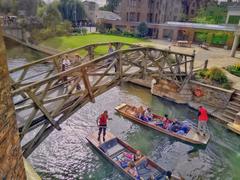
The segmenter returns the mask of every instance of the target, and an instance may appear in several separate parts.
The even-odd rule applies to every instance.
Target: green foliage
[[[207,36],[208,34],[204,32],[197,32],[195,36],[196,41],[201,42],[206,42],[207,40]]]
[[[239,24],[240,18],[240,16],[230,16],[229,19],[228,24]]]
[[[227,38],[228,40],[228,35],[223,32],[217,32],[219,33],[214,33],[212,40],[212,44],[221,45],[222,45],[226,44]]]
[[[105,26],[103,25],[105,24],[98,24],[97,23],[96,28],[99,33],[103,33],[103,34],[107,32],[107,30]]]
[[[227,7],[220,6],[214,3],[215,4],[211,4],[205,8],[200,9],[196,17],[192,19],[194,20],[193,21],[197,23],[210,24],[221,24],[225,23],[225,19],[227,15]]]
[[[102,10],[114,12],[114,11],[117,7],[119,4],[121,0],[107,0],[106,3],[107,4],[99,9]]]
[[[16,14],[17,12],[17,1],[15,0],[0,0],[0,13],[9,14],[7,13]]]
[[[52,27],[46,27],[39,30],[37,29],[33,30],[32,35],[33,41],[35,41],[37,43],[42,42],[40,41],[46,40],[55,36],[59,36],[68,35],[72,28],[71,23],[69,21],[65,21],[56,25],[54,31],[53,31]]]
[[[239,77],[240,77],[240,62],[239,64],[231,65],[226,68],[226,70],[230,72],[230,73],[235,75]]]
[[[115,28],[111,28],[108,33],[116,35],[121,35],[123,33],[121,31]]]
[[[122,34],[123,36],[130,37],[138,37],[138,34],[137,34],[133,32],[127,31],[123,31]]]
[[[145,22],[141,22],[138,26],[137,29],[140,36],[141,37],[145,37],[146,36],[148,32],[148,28],[146,23]]]
[[[214,81],[220,84],[226,83],[228,82],[228,78],[227,77],[223,71],[222,69],[215,67],[212,68],[208,70],[210,71],[207,72],[207,76],[206,77],[213,81]]]
[[[86,18],[86,14],[81,1],[79,0],[60,0],[59,3],[58,8],[61,13],[63,19],[68,20],[72,22],[74,22],[82,20]]]
[[[53,3],[48,5],[45,12],[42,17],[44,27],[49,28],[49,27],[54,31],[56,30],[56,26],[61,23],[62,19],[61,14],[58,9],[57,6],[57,4]]]
[[[227,77],[224,72],[221,68],[213,67],[214,68],[207,69],[203,69],[197,72],[195,76],[195,79],[202,81],[206,83],[219,86],[226,89],[230,89],[231,87],[231,85]]]

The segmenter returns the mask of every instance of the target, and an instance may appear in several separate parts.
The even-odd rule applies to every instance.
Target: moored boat
[[[227,124],[227,128],[232,131],[240,135],[240,124],[238,124],[230,122],[230,123]]]
[[[151,121],[145,121],[141,119],[136,117],[136,115],[134,115],[134,112],[131,112],[132,106],[125,104],[121,104],[114,109],[123,116],[131,120],[132,121],[148,127],[153,129],[171,136],[193,144],[206,145],[208,142],[210,138],[210,135],[208,134],[204,136],[200,135],[195,127],[189,125],[187,131],[182,133],[171,130],[171,127],[167,128],[162,127],[161,124],[164,120],[163,121],[164,117],[159,115],[153,114],[153,120]],[[182,124],[181,122],[177,122],[177,123]]]
[[[149,180],[150,179],[158,180],[165,179],[166,176],[169,171],[167,171],[163,168],[158,165],[147,157],[141,154],[136,160],[135,156],[137,152],[137,150],[132,147],[109,132],[108,131],[105,138],[105,142],[102,142],[97,140],[98,136],[98,132],[94,132],[86,137],[86,138],[93,147],[97,149],[100,153],[116,167],[122,171],[128,178],[133,179]],[[171,178],[173,180],[180,180],[180,178],[172,175]]]

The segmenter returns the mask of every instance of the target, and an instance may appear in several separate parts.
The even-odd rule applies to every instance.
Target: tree
[[[225,23],[225,19],[227,15],[227,8],[222,6],[220,6],[216,4],[212,4],[204,8],[200,9],[196,17],[192,19],[194,20],[193,21],[197,23],[212,24],[220,24]]]
[[[48,27],[55,31],[56,31],[56,26],[61,23],[62,19],[61,13],[59,11],[57,7],[57,4],[56,3],[52,3],[47,6],[46,11],[43,15],[42,19],[43,21],[43,25],[46,27]]]
[[[17,13],[17,4],[16,0],[0,0],[0,12],[6,14],[10,13],[15,14]]]
[[[138,32],[141,37],[145,37],[146,36],[148,32],[148,28],[146,23],[145,22],[141,22],[138,26],[137,28]]]
[[[35,16],[37,13],[37,8],[40,1],[41,0],[18,0],[17,3],[17,9],[23,11],[24,11],[26,16]]]
[[[60,2],[58,8],[62,15],[63,19],[68,20],[72,22],[77,22],[81,20],[85,19],[86,15],[86,14],[81,1],[77,0],[60,0]]]
[[[104,10],[114,12],[114,9],[115,11],[118,6],[121,0],[107,0],[106,5],[100,8],[102,10]]]

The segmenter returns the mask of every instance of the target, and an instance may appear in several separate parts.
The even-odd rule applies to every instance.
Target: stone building
[[[135,31],[137,26],[141,22],[147,22],[149,29],[149,36],[156,37],[158,36],[158,30],[154,27],[158,24],[161,24],[170,21],[178,21],[190,19],[196,15],[198,10],[205,7],[214,0],[122,0],[119,4],[115,11],[116,14],[120,15],[121,20],[117,21],[109,21],[103,22],[109,26],[109,23],[113,27],[121,29],[126,29],[130,31]]]
[[[84,1],[83,4],[84,9],[86,13],[86,15],[88,19],[89,20],[93,23],[95,24],[97,20],[97,15],[99,7],[99,6],[96,2],[92,1]]]

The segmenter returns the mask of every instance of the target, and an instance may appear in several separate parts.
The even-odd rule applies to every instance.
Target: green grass
[[[41,43],[42,45],[57,49],[61,51],[69,50],[75,48],[88,45],[89,44],[99,43],[112,42],[118,42],[131,43],[131,44],[144,42],[146,41],[145,39],[126,37],[118,36],[114,35],[96,34],[87,34],[89,35],[79,36],[70,36],[54,37],[44,41]],[[108,46],[102,46],[97,48],[96,47],[95,51],[97,55],[102,55],[107,53]],[[81,55],[85,54],[84,52],[80,52]]]

